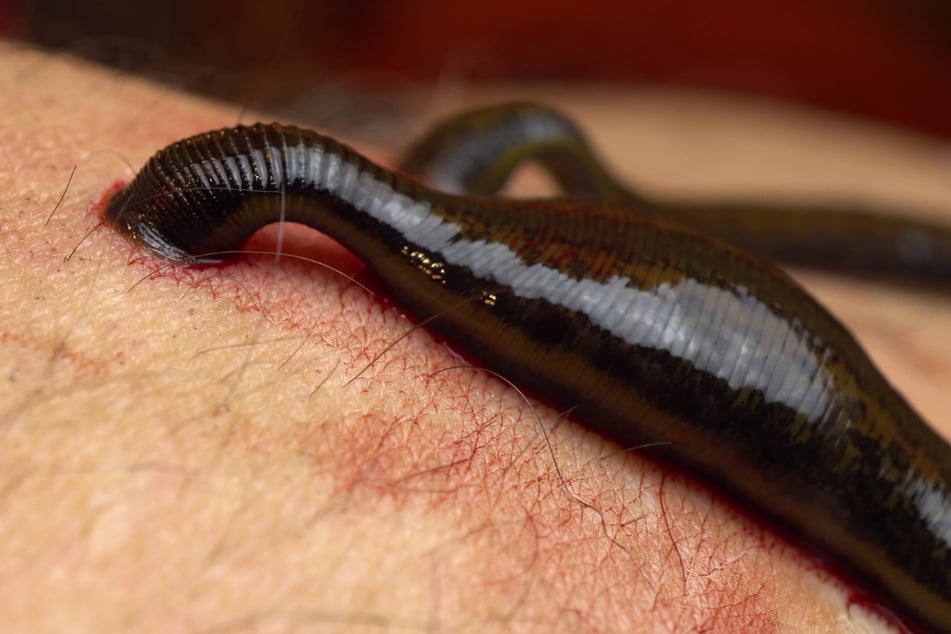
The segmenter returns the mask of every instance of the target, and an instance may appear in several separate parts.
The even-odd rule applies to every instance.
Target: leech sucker
[[[166,258],[189,263],[219,258],[216,253],[238,249],[259,227],[282,219],[308,225],[332,237],[363,260],[387,293],[411,315],[428,328],[523,389],[627,447],[659,442],[648,454],[680,466],[727,493],[845,570],[910,622],[932,631],[951,631],[951,449],[894,390],[843,326],[788,276],[768,262],[650,214],[590,202],[473,197],[440,193],[375,164],[327,136],[291,126],[254,124],[200,134],[160,150],[109,204],[105,217],[122,235]]]

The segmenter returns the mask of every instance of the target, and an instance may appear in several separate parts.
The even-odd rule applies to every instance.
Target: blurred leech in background
[[[102,0],[93,7],[68,0],[0,1],[0,35],[72,52],[239,102],[250,99],[255,106],[296,119],[340,129],[340,119],[358,124],[380,116],[380,111],[361,116],[345,96],[349,93],[385,93],[410,83],[449,86],[459,82],[585,81],[629,85],[687,86],[761,95],[806,103],[951,138],[951,4],[940,0],[779,0],[765,4],[751,0],[726,0],[716,3],[602,2],[581,10],[572,0],[533,0],[517,3],[446,3],[430,0],[414,2],[273,0],[264,11],[256,0],[177,1],[147,4]],[[363,99],[364,107],[386,109],[380,102]]]

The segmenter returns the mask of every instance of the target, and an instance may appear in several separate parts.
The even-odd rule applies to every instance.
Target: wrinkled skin
[[[117,155],[138,167],[153,151],[180,137],[234,122],[240,107],[216,105],[69,60],[1,46],[4,125],[0,130],[0,339],[3,385],[0,395],[0,597],[0,629],[7,631],[314,631],[464,630],[484,632],[849,631],[864,614],[815,562],[687,478],[614,446],[543,406],[527,401],[502,381],[466,366],[423,331],[397,341],[412,325],[392,308],[335,272],[290,258],[250,257],[218,268],[174,268],[143,255],[110,230],[95,231],[66,263],[64,258],[99,220],[93,205],[130,171]],[[910,196],[921,202],[951,200],[946,174],[951,162],[922,141],[846,126],[829,133],[827,120],[715,101],[706,117],[658,98],[629,101],[580,96],[574,116],[590,123],[612,161],[665,187],[678,183],[668,173],[695,174],[682,187],[820,187],[839,181],[877,196]],[[951,299],[812,276],[804,280],[858,335],[886,374],[930,421],[951,424],[941,404],[951,379]],[[312,231],[289,230],[282,247],[356,274],[360,264]],[[687,119],[707,150],[685,152],[672,131]],[[74,164],[78,168],[62,204],[46,223]],[[781,140],[751,158],[752,137]],[[646,129],[617,130],[638,109]],[[274,248],[274,232],[257,238],[252,247]],[[396,148],[376,148],[383,160]]]

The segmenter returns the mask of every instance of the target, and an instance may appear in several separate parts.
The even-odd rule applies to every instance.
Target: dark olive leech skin
[[[185,262],[218,260],[217,252],[238,249],[259,227],[282,219],[303,223],[329,235],[362,258],[391,296],[418,320],[440,315],[426,326],[525,389],[626,446],[662,442],[648,454],[689,469],[784,528],[786,532],[849,571],[911,623],[930,630],[951,632],[951,449],[890,386],[843,327],[791,279],[770,264],[717,241],[627,210],[565,200],[527,201],[442,194],[378,166],[330,138],[291,126],[254,124],[197,135],[158,152],[129,185],[110,199],[105,216],[122,234],[167,258]]]
[[[400,169],[424,179],[440,190],[462,194],[494,195],[499,192],[521,164],[534,160],[550,173],[566,195],[630,207],[634,212],[662,217],[739,246],[752,254],[786,264],[827,270],[839,273],[951,288],[951,227],[905,217],[890,216],[882,211],[857,205],[815,202],[785,203],[735,200],[687,201],[661,200],[626,188],[604,167],[584,135],[570,119],[546,106],[527,103],[511,103],[477,109],[456,115],[434,126],[408,150]]]

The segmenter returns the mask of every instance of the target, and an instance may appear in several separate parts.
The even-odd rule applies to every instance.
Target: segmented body
[[[773,261],[853,275],[947,288],[951,283],[951,228],[914,218],[912,214],[890,215],[883,210],[852,203],[814,201],[806,203],[745,200],[692,201],[663,199],[626,187],[604,166],[582,132],[568,118],[551,108],[539,104],[515,103],[482,108],[455,115],[434,126],[406,152],[400,169],[425,179],[439,189],[459,194],[496,195],[522,163],[535,162],[549,172],[567,196],[627,207],[637,214],[659,217],[731,243],[747,251]]]
[[[627,210],[573,201],[523,201],[441,194],[376,165],[334,140],[296,127],[260,124],[201,134],[161,150],[108,205],[107,220],[129,238],[170,259],[191,262],[219,259],[219,251],[236,249],[261,226],[281,220],[304,223],[334,238],[363,259],[392,297],[419,321],[438,315],[426,326],[523,388],[626,446],[661,442],[648,454],[687,468],[780,525],[790,534],[850,571],[916,623],[951,632],[951,451],[884,379],[846,330],[790,278],[769,264],[725,244]]]

